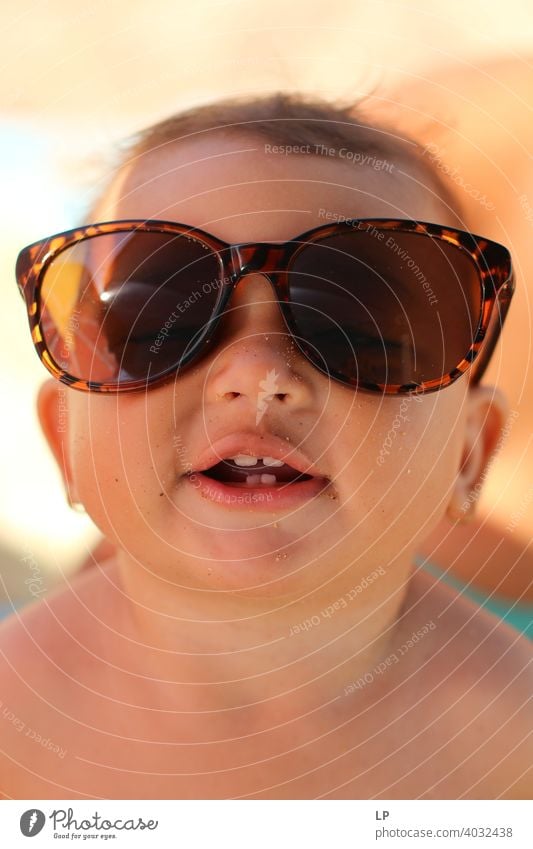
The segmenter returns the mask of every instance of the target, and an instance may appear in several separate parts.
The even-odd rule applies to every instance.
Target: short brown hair
[[[276,92],[271,94],[256,96],[232,97],[190,108],[172,115],[122,140],[117,147],[117,170],[148,152],[153,152],[167,145],[206,133],[221,132],[249,132],[276,144],[291,145],[325,145],[329,147],[351,146],[352,150],[390,160],[399,160],[417,166],[428,179],[441,200],[460,216],[460,209],[456,196],[427,158],[418,142],[382,120],[376,122],[364,119],[364,100],[345,104],[299,94]]]

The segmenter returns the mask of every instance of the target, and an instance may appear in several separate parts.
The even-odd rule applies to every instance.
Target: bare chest
[[[17,766],[11,769],[6,793],[16,798],[174,798],[193,799],[254,798],[259,799],[364,798],[456,798],[473,787],[487,768],[486,757],[475,755],[477,741],[457,729],[456,718],[445,715],[436,704],[415,705],[403,700],[360,710],[340,710],[290,718],[278,715],[273,707],[261,723],[247,721],[246,713],[231,717],[226,710],[203,716],[173,708],[148,709],[137,707],[131,692],[117,702],[90,692],[82,703],[63,704],[60,710],[46,707],[23,730],[9,729],[8,747]]]

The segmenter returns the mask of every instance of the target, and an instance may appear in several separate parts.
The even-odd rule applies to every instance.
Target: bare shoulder
[[[489,659],[496,661],[505,658],[506,665],[513,664],[520,668],[529,666],[533,658],[533,643],[497,616],[476,604],[459,591],[439,580],[423,570],[418,570],[413,576],[406,604],[413,611],[418,610],[417,619],[425,613],[435,624],[434,632],[436,644],[445,644],[450,650],[462,653],[468,649],[468,655],[474,663],[482,662],[486,664]]]
[[[438,689],[442,718],[447,717],[453,738],[465,750],[465,771],[471,758],[476,767],[472,772],[472,785],[466,798],[531,798],[533,787],[532,697],[533,693],[533,643],[499,618],[476,605],[459,592],[420,570],[414,577],[407,602],[412,612],[416,611],[415,621],[435,623],[428,635],[425,656],[432,659],[427,665],[426,687]]]
[[[89,626],[102,622],[103,616],[109,613],[110,599],[117,596],[117,572],[113,561],[109,561],[95,568],[77,573],[66,582],[39,600],[17,611],[0,624],[0,661],[6,674],[10,668],[14,671],[29,667],[34,673],[48,660],[47,676],[51,674],[54,661],[59,660],[62,669],[79,660],[79,653],[83,648],[79,639],[95,633],[96,629]]]
[[[74,706],[86,700],[90,682],[94,682],[96,674],[101,668],[102,627],[96,627],[104,598],[110,594],[105,591],[113,577],[113,569],[96,568],[75,575],[66,584],[9,617],[0,626],[0,796],[20,798],[21,786],[31,791],[32,782],[39,771],[39,763],[49,757],[61,758],[68,735],[74,729]],[[67,789],[55,789],[55,796],[64,796]]]

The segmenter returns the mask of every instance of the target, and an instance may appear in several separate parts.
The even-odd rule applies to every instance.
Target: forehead
[[[394,161],[366,152],[340,148],[327,148],[317,151],[313,143],[295,150],[255,135],[219,131],[162,146],[124,165],[92,212],[92,221],[132,218],[176,221],[204,229],[228,242],[287,240],[308,229],[346,217],[410,218],[450,225],[456,224],[454,215],[440,198],[434,182],[422,168],[399,154]]]

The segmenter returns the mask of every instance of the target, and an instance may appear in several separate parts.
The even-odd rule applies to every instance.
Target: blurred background
[[[106,182],[121,138],[185,107],[229,95],[284,90],[309,92],[324,97],[354,98],[373,91],[376,108],[393,113],[422,138],[433,139],[462,167],[493,169],[490,187],[483,183],[485,195],[496,198],[492,210],[477,205],[471,229],[509,244],[524,278],[533,226],[521,196],[533,207],[533,181],[525,163],[530,163],[533,89],[533,14],[528,0],[449,2],[402,0],[339,0],[334,4],[304,0],[209,0],[188,4],[167,0],[110,0],[90,2],[3,0],[0,89],[1,273],[0,343],[2,354],[0,553],[0,606],[22,603],[43,593],[82,564],[99,536],[89,520],[68,508],[61,481],[39,429],[34,411],[37,388],[47,376],[31,345],[23,303],[15,285],[14,268],[18,250],[29,242],[75,225]],[[512,384],[510,405],[517,413],[513,434],[490,469],[480,515],[512,540],[519,553],[527,552],[533,521],[531,418],[524,394],[531,379],[531,299],[524,285],[511,332],[520,344],[506,365],[499,357],[491,377]],[[514,203],[516,221],[510,220],[498,197]],[[510,132],[505,119],[512,111],[515,123]]]

